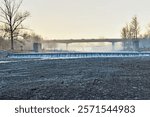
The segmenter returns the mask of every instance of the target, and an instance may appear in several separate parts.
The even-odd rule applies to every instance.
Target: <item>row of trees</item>
[[[124,39],[131,39],[146,38],[150,38],[150,24],[148,27],[146,32],[144,33],[146,34],[140,34],[140,26],[138,20],[136,16],[134,16],[131,21],[132,22],[128,23],[122,28],[121,33],[121,37]]]

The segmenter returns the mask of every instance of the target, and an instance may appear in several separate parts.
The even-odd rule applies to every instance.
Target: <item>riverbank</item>
[[[64,60],[66,59],[55,60],[33,59],[11,59],[3,60],[6,62],[0,63],[0,99],[10,99],[8,100],[15,99],[24,99],[26,100],[44,99],[68,100],[75,100],[83,99],[88,100],[86,99],[95,100],[105,100],[105,99],[109,100],[114,99],[114,100],[137,99],[150,99],[150,57],[140,57],[134,58],[136,57],[126,58],[100,58],[72,59]]]

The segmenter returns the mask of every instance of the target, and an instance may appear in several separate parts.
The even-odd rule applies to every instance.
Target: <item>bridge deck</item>
[[[44,40],[43,43],[79,43],[92,42],[123,42],[128,40],[126,39],[61,39],[63,40],[59,39],[55,39],[57,40]]]

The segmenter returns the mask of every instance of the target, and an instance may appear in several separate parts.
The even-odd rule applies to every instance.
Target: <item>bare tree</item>
[[[34,41],[32,42],[39,43],[43,41],[43,39],[40,35],[33,33],[30,34],[30,39]]]
[[[121,36],[123,39],[127,39],[127,31],[125,27],[123,27],[121,31]]]
[[[121,33],[121,37],[125,39],[137,39],[139,35],[140,31],[140,27],[136,16],[135,15],[132,19],[132,21],[128,24],[126,24],[126,26],[122,28]]]
[[[131,23],[130,24],[131,36],[133,39],[137,39],[140,31],[140,28],[139,23],[136,16],[135,15],[132,19]]]
[[[150,40],[150,24],[149,24],[145,33],[142,37],[145,38],[149,38]]]
[[[122,28],[121,33],[121,37],[124,39],[131,39],[131,29],[127,23],[126,26]]]
[[[22,23],[26,18],[30,15],[29,12],[19,12],[19,9],[21,5],[23,0],[17,2],[19,3],[16,3],[16,0],[3,0],[2,5],[0,7],[1,12],[0,16],[2,20],[0,20],[1,23],[3,23],[3,29],[1,30],[4,30],[6,34],[4,35],[8,35],[9,39],[10,37],[11,43],[11,49],[14,50],[14,39],[17,38],[18,34],[19,36],[19,31],[22,29],[24,29]]]

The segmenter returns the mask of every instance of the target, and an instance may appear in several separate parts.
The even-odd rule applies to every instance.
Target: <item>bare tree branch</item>
[[[4,21],[1,21],[0,19],[0,22],[8,25],[8,23]]]
[[[12,11],[13,11],[13,16],[15,16],[15,15],[18,11],[18,10],[20,7],[23,1],[24,0],[21,0],[17,6],[18,7],[15,7],[15,3],[14,3]]]

